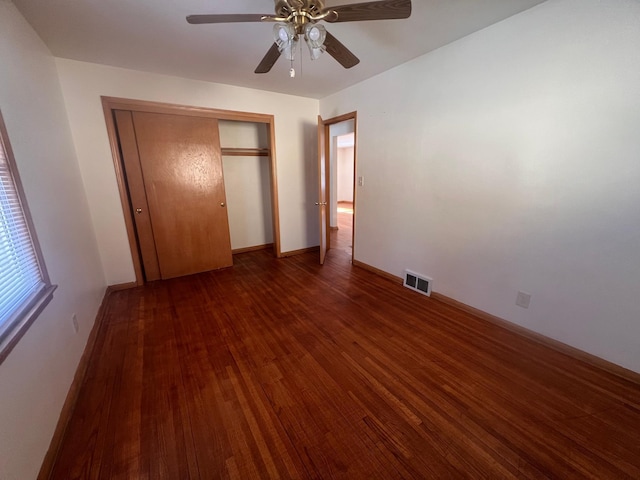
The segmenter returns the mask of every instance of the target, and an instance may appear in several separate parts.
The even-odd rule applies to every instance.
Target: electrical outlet
[[[78,325],[77,315],[74,313],[72,316],[72,321],[74,332],[77,334],[79,331],[79,323]]]
[[[363,176],[359,176],[358,179],[358,186],[360,186],[360,187],[364,186],[364,178]]]
[[[531,295],[527,293],[520,291],[519,291],[517,295],[516,301],[516,305],[526,309],[529,308],[531,297]]]

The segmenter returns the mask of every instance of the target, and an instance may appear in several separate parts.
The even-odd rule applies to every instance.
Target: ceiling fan
[[[356,56],[324,28],[320,21],[332,23],[373,20],[404,19],[411,15],[411,0],[384,0],[329,7],[324,7],[324,0],[275,0],[275,15],[261,14],[213,14],[191,15],[186,17],[188,23],[193,24],[233,23],[242,22],[274,22],[274,43],[256,69],[255,73],[268,73],[280,56],[284,55],[288,60],[293,61],[298,43],[301,37],[308,46],[312,60],[317,59],[325,50],[345,68],[351,68],[361,62]],[[291,69],[292,76],[296,73]]]

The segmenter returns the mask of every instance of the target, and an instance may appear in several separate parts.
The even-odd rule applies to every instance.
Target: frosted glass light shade
[[[294,60],[296,48],[298,43],[298,39],[293,25],[286,23],[276,23],[273,30],[274,40],[277,45],[280,52],[286,59],[290,61]]]
[[[308,24],[305,28],[305,40],[309,49],[312,61],[318,59],[325,50],[324,42],[326,38],[326,30],[322,25],[312,24]]]

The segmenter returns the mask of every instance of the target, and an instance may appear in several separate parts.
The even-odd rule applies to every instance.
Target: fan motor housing
[[[276,0],[275,7],[276,15],[283,17],[288,17],[295,11],[303,11],[313,16],[319,15],[324,7],[324,2],[320,0]]]

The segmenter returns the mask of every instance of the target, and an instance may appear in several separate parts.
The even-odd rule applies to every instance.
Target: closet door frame
[[[114,116],[114,110],[126,110],[134,112],[145,112],[214,118],[220,120],[228,120],[266,124],[268,130],[272,219],[273,225],[273,245],[274,255],[278,258],[282,257],[280,238],[277,178],[275,140],[275,124],[273,115],[234,111],[171,104],[113,97],[102,96],[101,98],[116,177],[136,279],[136,285],[144,285],[144,279],[142,265],[133,216],[133,207],[130,200],[125,176],[124,162],[121,155]]]

